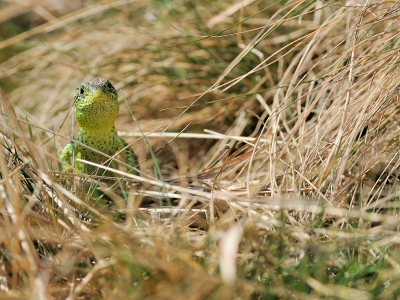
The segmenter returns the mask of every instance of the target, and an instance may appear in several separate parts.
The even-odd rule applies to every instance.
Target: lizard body
[[[60,160],[64,163],[63,171],[68,171],[73,166],[82,173],[91,174],[97,171],[96,167],[87,165],[76,160],[80,158],[99,164],[104,163],[109,158],[89,148],[93,148],[109,156],[113,156],[122,149],[125,149],[120,154],[127,164],[133,167],[137,167],[137,157],[125,141],[118,136],[114,124],[119,111],[118,95],[112,84],[106,78],[98,78],[82,83],[76,90],[74,96],[74,103],[76,110],[75,116],[79,124],[79,131],[75,140],[89,147],[85,147],[75,142],[68,143],[63,149],[60,155]],[[105,172],[100,170],[101,174]]]

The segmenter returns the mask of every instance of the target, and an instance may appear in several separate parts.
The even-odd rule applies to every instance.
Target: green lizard
[[[98,168],[77,161],[77,157],[99,164],[103,163],[109,159],[89,148],[93,148],[109,156],[113,156],[120,150],[125,149],[120,154],[127,164],[133,167],[138,167],[137,157],[125,141],[118,136],[114,124],[118,114],[119,110],[118,96],[116,90],[107,78],[98,78],[82,83],[76,90],[74,96],[74,102],[76,110],[75,114],[79,124],[79,130],[76,139],[80,144],[73,142],[68,143],[63,149],[60,155],[60,159],[63,163],[63,171],[69,171],[73,165],[78,171],[88,174],[95,174]],[[104,170],[100,170],[98,174],[103,174]],[[87,147],[83,146],[82,144],[89,146]]]

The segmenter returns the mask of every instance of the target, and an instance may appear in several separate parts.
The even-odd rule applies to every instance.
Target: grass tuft
[[[1,4],[0,17],[1,28],[0,57],[1,142],[0,161],[0,296],[9,298],[66,299],[130,298],[173,299],[395,299],[400,292],[399,211],[399,139],[398,34],[400,5],[396,2],[286,1],[159,1],[128,0],[120,1],[71,2],[68,7],[62,0],[39,5],[36,0],[23,5],[11,1]],[[116,127],[138,155],[142,173],[138,176],[116,169],[116,189],[112,190],[93,176],[60,174],[58,155],[63,146],[75,136],[77,125],[72,107],[72,94],[80,82],[94,77],[107,77],[118,90],[121,108]],[[85,184],[90,184],[108,195],[108,201],[86,193]]]

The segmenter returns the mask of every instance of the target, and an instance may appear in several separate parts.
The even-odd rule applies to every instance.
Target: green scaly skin
[[[77,157],[99,164],[104,163],[108,158],[88,148],[91,147],[107,155],[112,156],[127,146],[126,142],[118,136],[114,124],[119,111],[118,95],[112,84],[106,78],[98,78],[82,83],[77,89],[74,96],[74,102],[76,110],[76,115],[79,125],[79,129],[76,141],[88,146],[87,148],[74,142],[68,143],[63,149],[60,155],[60,159],[63,163],[63,172],[70,171],[72,166],[82,173],[91,174],[105,175],[103,170],[99,170],[95,167],[77,161]],[[137,157],[131,149],[128,147],[120,153],[120,154],[127,164],[133,167],[138,167]]]

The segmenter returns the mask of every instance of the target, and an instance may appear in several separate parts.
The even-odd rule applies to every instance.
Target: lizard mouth
[[[101,95],[97,95],[99,96],[92,97],[91,102],[94,103],[100,103],[106,100],[107,98],[108,97]]]

